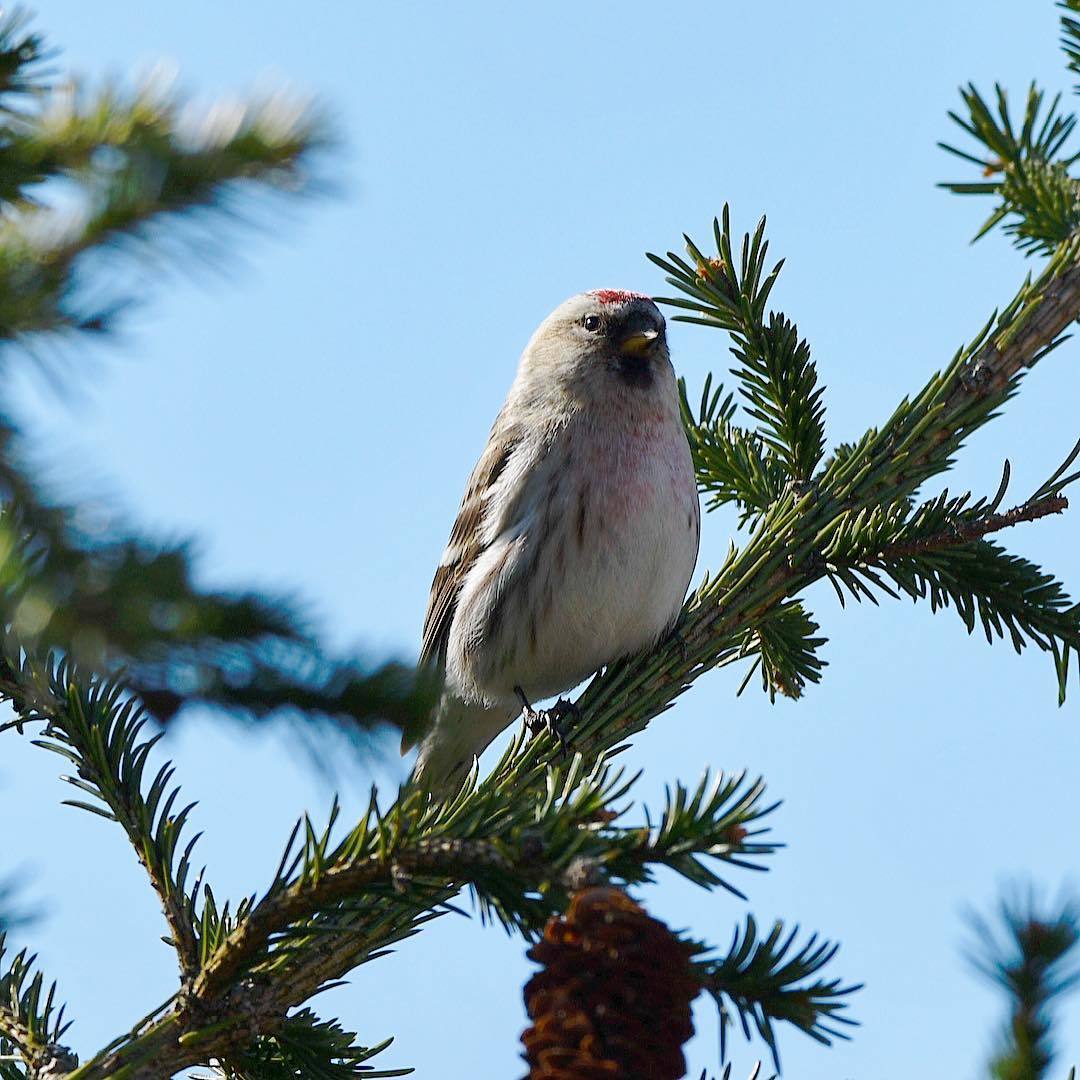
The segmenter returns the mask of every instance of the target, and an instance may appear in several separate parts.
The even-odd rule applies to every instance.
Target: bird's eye
[[[593,314],[585,317],[583,321],[583,325],[586,330],[590,332],[595,332],[599,330],[601,325],[601,318],[597,315]]]

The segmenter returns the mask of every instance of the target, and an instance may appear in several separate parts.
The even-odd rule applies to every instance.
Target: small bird
[[[453,791],[477,757],[523,708],[527,719],[550,716],[533,712],[530,703],[561,694],[613,661],[648,649],[674,628],[698,556],[700,512],[689,445],[681,423],[677,388],[661,313],[650,297],[622,290],[602,289],[570,297],[542,322],[523,352],[515,379],[473,472],[433,581],[423,629],[421,663],[443,671],[443,693],[420,745],[413,780],[437,796]]]

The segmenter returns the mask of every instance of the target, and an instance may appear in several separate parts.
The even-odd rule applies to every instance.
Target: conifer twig
[[[989,534],[1026,522],[1031,522],[1052,514],[1059,514],[1065,511],[1069,504],[1066,497],[1058,493],[1023,503],[1006,512],[962,522],[951,528],[927,537],[903,543],[885,546],[876,553],[874,561],[883,562],[971,543]]]
[[[94,706],[113,706],[120,694],[114,688],[104,687],[101,693],[79,695],[75,681],[70,682],[66,699],[54,689],[66,681],[62,670],[49,687],[41,667],[28,657],[20,667],[6,649],[0,659],[0,699],[10,701],[23,723],[46,722],[44,745],[57,750],[76,763],[78,775],[69,781],[107,805],[107,814],[121,825],[159,900],[177,956],[182,980],[188,979],[199,969],[200,960],[190,903],[172,873],[172,847],[192,806],[171,813],[176,791],[166,799],[164,811],[157,812],[157,798],[145,799],[138,783],[148,753],[157,738],[148,741],[145,751],[127,759],[134,765],[136,784],[119,782],[108,769],[117,743],[102,738],[102,730],[94,725]],[[171,776],[171,769],[160,770],[151,790],[163,794]],[[161,858],[159,848],[168,846],[169,855]],[[187,862],[192,846],[188,845],[183,862]],[[124,716],[114,730],[123,728]]]
[[[227,989],[247,962],[262,952],[270,940],[296,922],[347,898],[361,896],[374,885],[396,887],[418,871],[443,881],[431,891],[433,902],[444,894],[458,891],[452,882],[469,880],[471,873],[482,867],[508,868],[506,856],[497,846],[484,841],[448,842],[440,845],[419,846],[419,850],[400,852],[390,861],[370,858],[357,863],[328,868],[311,886],[300,883],[267,898],[242,921],[228,941],[205,965],[192,988],[193,998],[208,1000]]]

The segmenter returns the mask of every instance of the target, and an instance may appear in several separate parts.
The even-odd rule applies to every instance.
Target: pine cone
[[[522,1037],[530,1070],[527,1080],[675,1080],[687,1074],[681,1045],[693,1034],[690,1004],[700,989],[690,967],[691,948],[618,889],[598,886],[575,894],[565,917],[553,917],[547,924],[543,939],[527,955],[544,967],[525,986],[525,1001],[532,1024]]]

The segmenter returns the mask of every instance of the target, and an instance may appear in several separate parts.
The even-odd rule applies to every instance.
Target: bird
[[[570,297],[542,321],[522,353],[513,383],[470,478],[447,544],[435,573],[423,626],[420,665],[442,675],[442,691],[424,734],[403,737],[402,753],[420,741],[411,782],[442,798],[458,789],[476,757],[523,711],[527,720],[553,716],[533,711],[532,704],[564,693],[613,661],[648,650],[675,628],[696,563],[700,537],[700,509],[690,448],[681,420],[678,392],[661,311],[647,295],[619,289],[598,289]]]

